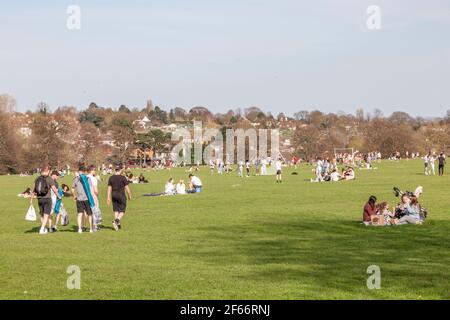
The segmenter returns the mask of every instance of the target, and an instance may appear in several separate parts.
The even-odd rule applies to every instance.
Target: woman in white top
[[[166,184],[165,187],[165,194],[168,195],[174,195],[175,193],[175,187],[173,183],[173,178],[170,178]]]
[[[433,175],[435,175],[435,164],[436,158],[434,154],[435,153],[431,154],[430,155],[428,159],[428,163],[429,162],[431,168],[431,172],[429,172]]]
[[[424,171],[425,175],[428,175],[428,166],[429,158],[429,154],[426,154],[423,159],[424,161]]]
[[[180,180],[178,184],[176,186],[176,193],[179,194],[186,194],[186,187],[183,180]]]

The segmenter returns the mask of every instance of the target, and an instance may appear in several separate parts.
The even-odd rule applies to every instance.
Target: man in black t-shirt
[[[116,168],[115,174],[109,178],[108,185],[107,205],[110,206],[112,201],[114,214],[113,228],[117,231],[121,228],[121,220],[126,212],[127,200],[131,200],[131,193],[130,189],[128,185],[128,181],[125,176],[122,175],[122,168]]]
[[[440,154],[438,158],[439,168],[438,166],[439,170],[439,176],[443,176],[444,172],[444,169],[446,162],[445,156],[443,152],[441,153]]]

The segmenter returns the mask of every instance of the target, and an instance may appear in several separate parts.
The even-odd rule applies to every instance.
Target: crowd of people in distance
[[[380,162],[381,160],[381,153],[371,152],[372,153],[362,154],[356,154],[354,159],[355,161],[355,165],[360,169],[365,169],[369,170],[374,169],[378,169],[372,165],[376,161]]]
[[[365,225],[382,226],[396,225],[413,224],[422,224],[427,217],[427,210],[420,205],[418,200],[424,189],[420,186],[413,192],[408,192],[410,191],[403,192],[397,188],[394,188],[394,192],[396,196],[400,197],[400,203],[391,211],[387,202],[382,202],[377,205],[377,199],[375,196],[371,196],[363,209],[363,222]]]
[[[354,158],[355,152],[351,153],[353,152],[348,153],[346,152],[344,153],[335,153],[334,158],[336,159],[337,163],[345,165],[353,164],[354,162]]]
[[[237,166],[237,173],[238,177],[243,178],[243,177],[250,178],[253,174],[257,176],[263,176],[268,175],[268,168],[273,167],[276,175],[276,183],[282,183],[282,174],[283,160],[281,156],[274,161],[271,157],[263,158],[257,158],[251,161],[247,159],[238,161]],[[228,173],[232,171],[231,163],[227,162],[224,163],[221,159],[210,159],[209,164],[210,172],[212,176],[217,168],[217,174],[221,175],[224,173]],[[293,162],[291,161],[292,165],[296,166],[300,160],[299,158],[295,158]],[[191,170],[187,171],[191,173]]]
[[[315,174],[315,178],[311,179],[311,182],[334,182],[344,180],[353,180],[356,178],[354,169],[351,165],[347,165],[341,170],[341,174],[338,170],[338,162],[336,158],[331,159],[327,158],[317,157],[316,159],[315,168],[312,170]]]

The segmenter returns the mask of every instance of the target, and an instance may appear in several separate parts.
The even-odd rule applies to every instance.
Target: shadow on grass
[[[324,220],[315,222],[298,220],[291,222],[259,222],[243,225],[214,226],[200,229],[204,234],[202,239],[210,239],[210,245],[200,244],[186,250],[186,254],[218,266],[241,265],[246,271],[233,275],[241,280],[272,281],[289,284],[296,280],[318,289],[330,290],[336,294],[355,294],[360,295],[368,294],[366,283],[368,277],[367,268],[371,265],[377,265],[381,267],[386,290],[380,293],[396,299],[403,297],[402,292],[417,292],[411,295],[420,297],[419,291],[446,299],[450,298],[449,291],[450,261],[449,257],[450,241],[450,221],[435,221],[419,226],[410,225],[380,228],[366,227],[358,222]],[[398,291],[398,297],[392,294]]]
[[[65,229],[58,229],[57,233],[78,232],[78,226],[74,225],[72,225],[71,228]],[[32,229],[25,231],[26,234],[33,233],[38,233],[40,229],[40,227],[33,227]],[[101,226],[99,230],[99,231],[104,230],[111,230],[115,231],[113,227],[107,226]]]

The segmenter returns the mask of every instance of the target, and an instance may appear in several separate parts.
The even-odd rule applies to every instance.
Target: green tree
[[[138,134],[136,142],[137,146],[143,149],[148,149],[152,148],[157,152],[161,152],[168,151],[168,147],[171,142],[171,133],[165,133],[158,129],[156,129],[144,134]]]

